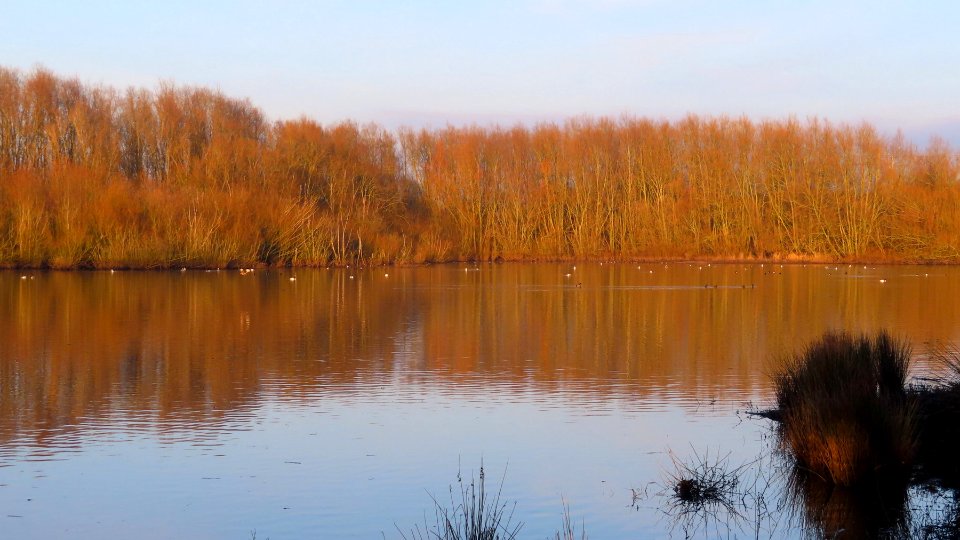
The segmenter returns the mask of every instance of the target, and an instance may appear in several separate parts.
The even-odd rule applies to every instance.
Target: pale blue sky
[[[687,113],[773,118],[818,116],[839,122],[869,121],[890,132],[899,127],[920,143],[936,132],[960,147],[960,1],[800,1],[532,0],[459,2],[399,1],[82,1],[0,1],[0,65],[28,70],[37,65],[95,84],[155,87],[160,80],[215,87],[232,96],[249,98],[273,119],[306,115],[325,122],[347,119],[378,122],[388,127],[549,120],[581,115],[632,115],[677,119]]]

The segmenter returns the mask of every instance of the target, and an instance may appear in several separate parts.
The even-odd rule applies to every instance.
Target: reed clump
[[[503,477],[495,493],[486,487],[486,474],[481,464],[478,482],[472,477],[468,483],[459,472],[457,481],[460,489],[455,490],[451,485],[449,504],[443,504],[435,498],[436,523],[432,527],[424,523],[423,528],[416,526],[410,533],[410,540],[515,540],[524,524],[511,522],[517,502],[510,504],[502,499]],[[406,533],[400,531],[402,538],[407,539]]]
[[[495,491],[487,487],[485,469],[481,463],[478,480],[472,474],[468,482],[460,471],[457,475],[457,487],[450,485],[448,501],[441,501],[431,495],[434,505],[435,523],[429,524],[424,517],[423,525],[415,525],[408,533],[396,526],[402,540],[516,540],[524,524],[513,520],[517,502],[504,500],[502,495],[506,469]],[[556,531],[554,538],[558,540],[588,540],[585,525],[581,522],[579,533],[571,515],[570,506],[562,498],[562,528]]]
[[[698,510],[709,505],[718,505],[732,507],[732,502],[737,496],[739,477],[744,466],[736,467],[729,467],[729,456],[711,460],[709,453],[701,457],[695,453],[693,462],[683,462],[672,456],[674,471],[668,474],[667,482],[676,505]]]
[[[911,357],[909,344],[882,331],[873,338],[864,335],[858,336],[843,332],[826,334],[784,365],[775,376],[776,397],[781,421],[780,430],[784,441],[799,466],[835,485],[850,486],[872,479],[901,475],[910,469],[918,450],[918,418],[916,402],[906,386]]]
[[[672,469],[666,471],[662,482],[647,484],[660,486],[659,492],[652,494],[660,501],[659,508],[671,524],[671,537],[675,532],[685,538],[706,537],[715,538],[730,537],[768,538],[777,537],[778,517],[782,512],[769,491],[778,482],[779,468],[773,458],[780,459],[776,454],[761,454],[756,460],[737,464],[731,463],[731,454],[712,453],[708,450],[702,454],[694,450],[691,457],[680,459],[670,451]],[[642,502],[649,496],[646,488],[632,490],[632,506],[639,509]]]

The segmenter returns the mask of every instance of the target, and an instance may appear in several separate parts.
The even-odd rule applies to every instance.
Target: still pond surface
[[[911,339],[917,356],[960,342],[960,268],[901,266],[583,263],[522,265],[456,265],[412,268],[220,272],[0,272],[0,536],[11,538],[201,538],[230,539],[263,538],[397,538],[433,518],[433,497],[446,502],[459,472],[468,479],[484,462],[488,487],[503,483],[503,500],[517,502],[513,523],[524,522],[520,538],[552,538],[561,525],[563,502],[592,539],[710,536],[664,509],[663,485],[672,457],[687,461],[695,454],[728,455],[730,464],[746,463],[771,452],[771,424],[743,412],[772,403],[769,375],[777,360],[828,330],[872,331],[883,328]],[[802,511],[765,525],[763,536],[801,536]],[[766,496],[771,500],[787,497],[776,486]],[[789,512],[771,501],[769,513]]]

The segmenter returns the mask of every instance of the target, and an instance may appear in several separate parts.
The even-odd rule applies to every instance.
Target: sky
[[[817,117],[840,123],[870,122],[888,134],[901,130],[911,140],[923,145],[935,134],[960,148],[960,1],[599,0],[373,1],[358,0],[276,1],[221,0],[109,1],[0,0],[0,65],[28,72],[38,66],[92,84],[154,88],[162,82],[213,87],[232,97],[248,98],[274,120],[307,116],[326,123],[350,119],[389,127],[534,123],[580,116],[637,116],[677,120],[687,114],[745,116],[756,120]]]

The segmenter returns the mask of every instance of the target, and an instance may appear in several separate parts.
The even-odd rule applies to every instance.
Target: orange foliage
[[[472,127],[390,133],[379,127],[344,123],[328,126],[306,119],[269,123],[254,105],[205,89],[163,85],[154,92],[91,87],[38,70],[26,75],[0,68],[0,266],[129,267],[373,264],[458,260],[676,257],[858,259],[958,262],[960,251],[960,157],[939,139],[924,150],[879,134],[870,126],[836,126],[818,119],[807,122],[688,117],[676,122],[635,119],[578,118],[565,123],[506,129]]]

